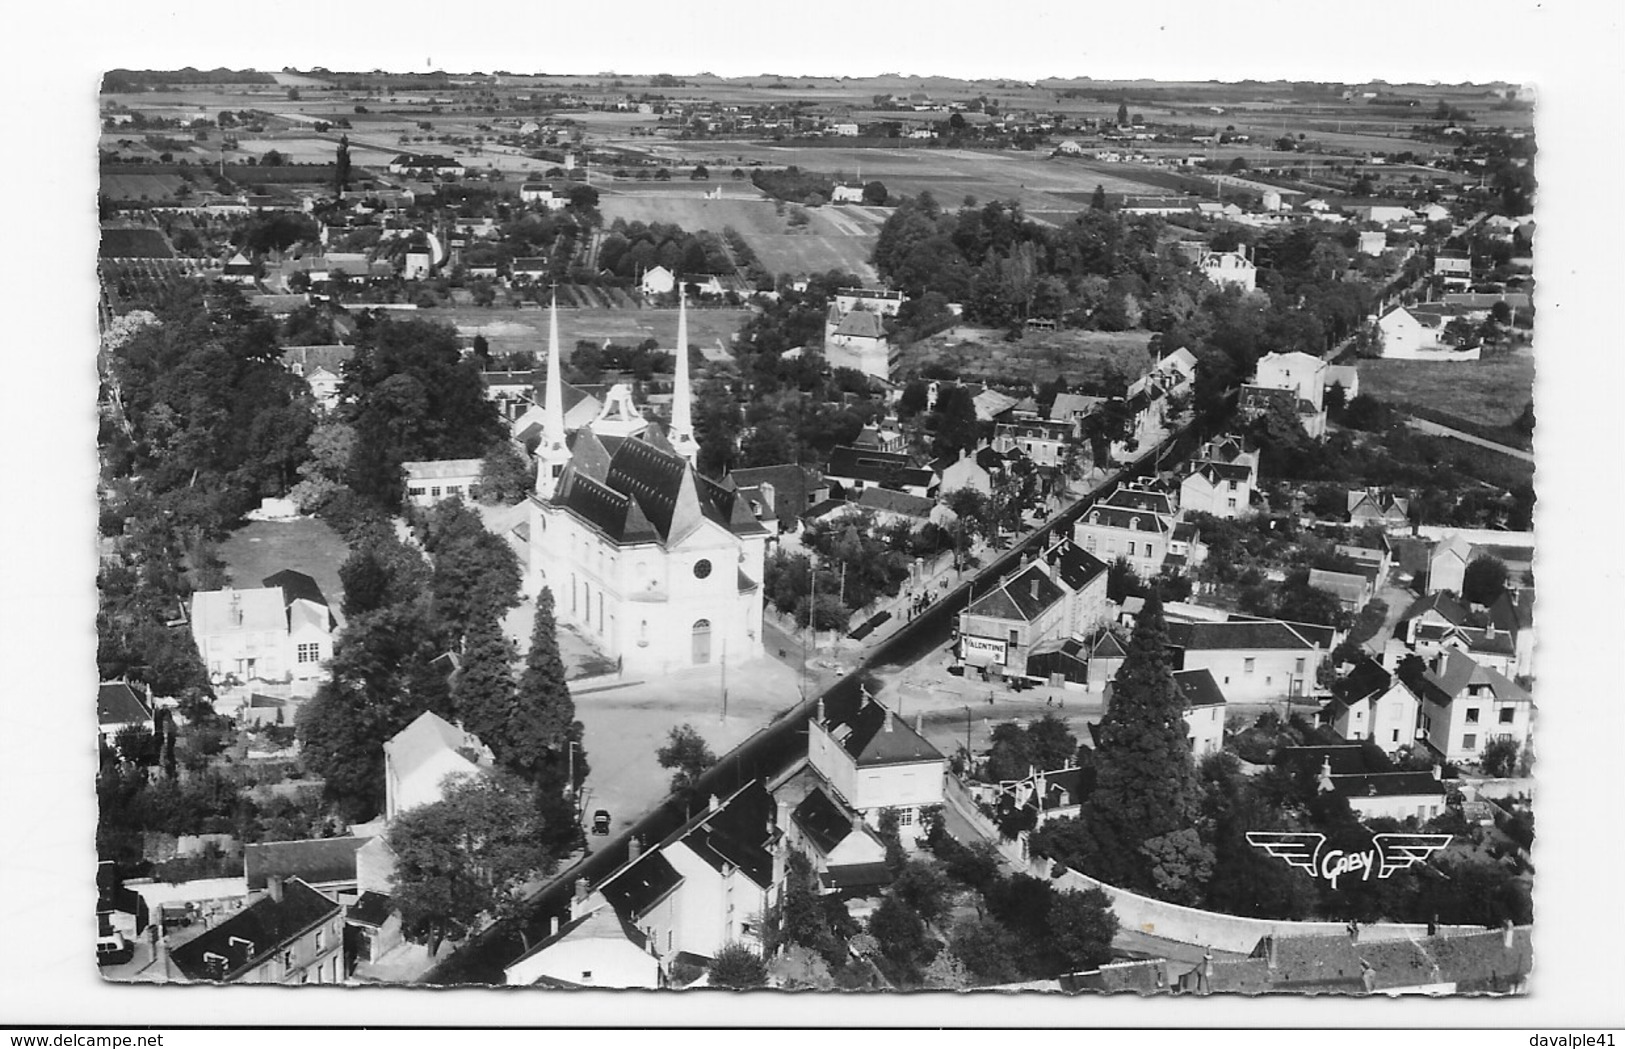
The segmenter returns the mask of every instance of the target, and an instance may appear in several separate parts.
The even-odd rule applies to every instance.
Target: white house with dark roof
[[[918,497],[933,497],[939,489],[940,478],[932,468],[916,466],[909,455],[848,446],[837,446],[831,452],[823,477],[833,485],[840,485],[850,499],[868,487],[888,488]]]
[[[640,289],[645,295],[652,296],[668,294],[676,289],[676,277],[670,270],[663,266],[658,265],[642,274],[639,285]]]
[[[639,935],[665,970],[679,954],[708,960],[729,943],[760,946],[765,918],[776,899],[782,872],[772,844],[776,834],[774,802],[760,781],[752,781],[725,799],[711,798],[701,811],[647,851],[631,848],[628,861],[610,874],[589,893],[579,882],[571,918],[580,918],[602,898],[618,918]]]
[[[828,694],[820,700],[808,728],[808,764],[829,787],[833,798],[862,815],[866,823],[877,828],[881,810],[889,808],[897,812],[905,846],[926,832],[920,813],[923,808],[942,804],[946,762],[942,754],[902,719],[859,687]]]
[[[1360,742],[1328,745],[1282,747],[1277,752],[1275,762],[1278,766],[1315,774],[1318,792],[1339,794],[1362,819],[1380,818],[1430,820],[1446,810],[1446,791],[1437,765],[1433,771],[1399,771],[1379,746],[1369,739]]]
[[[1441,310],[1396,306],[1380,317],[1376,325],[1380,334],[1381,356],[1387,359],[1468,362],[1480,359],[1482,349],[1477,346],[1461,348],[1451,346],[1442,341],[1447,317]]]
[[[860,814],[836,800],[821,785],[817,775],[806,775],[798,800],[783,787],[774,793],[780,808],[779,826],[784,833],[784,844],[808,857],[818,877],[820,888],[825,892],[856,894],[872,891],[891,882],[884,845]]]
[[[266,889],[273,878],[298,878],[314,888],[331,895],[355,893],[358,885],[358,852],[371,839],[355,836],[246,844],[243,848],[244,876],[249,893]]]
[[[826,320],[825,331],[824,355],[831,368],[852,368],[874,378],[888,379],[890,375],[890,345],[881,315],[864,305],[859,305],[843,313],[837,304],[832,303]]]
[[[1002,454],[1019,450],[1037,465],[1052,468],[1062,465],[1067,459],[1075,438],[1075,429],[1070,423],[1033,419],[1023,419],[996,423],[993,447]]]
[[[173,982],[211,982],[265,984],[339,984],[344,980],[343,931],[343,908],[337,901],[296,878],[287,881],[277,878],[268,883],[266,894],[241,911],[171,950],[167,961],[173,968],[165,974]]]
[[[1168,622],[1169,645],[1178,652],[1180,670],[1207,669],[1230,702],[1263,702],[1310,695],[1320,663],[1328,649],[1305,637],[1298,627],[1276,620],[1232,620],[1221,622]]]
[[[595,907],[561,925],[555,917],[555,931],[505,968],[505,983],[513,987],[538,985],[554,988],[644,989],[649,991],[665,985],[659,960],[649,947],[648,937],[624,919],[600,896]]]
[[[1244,247],[1231,251],[1204,251],[1198,263],[1198,269],[1208,281],[1222,288],[1234,287],[1248,293],[1256,290],[1257,268]]]
[[[1476,761],[1490,742],[1507,737],[1524,747],[1530,739],[1535,708],[1530,693],[1495,670],[1481,665],[1461,649],[1447,648],[1429,661],[1415,655],[1400,661],[1395,673],[1421,698],[1421,736],[1432,750],[1451,761]]]
[[[1209,670],[1202,668],[1175,671],[1173,675],[1176,692],[1180,700],[1187,731],[1186,742],[1196,762],[1222,750],[1227,709],[1227,697]],[[1109,710],[1112,700],[1114,681],[1108,677],[1103,683],[1105,709]]]
[[[559,619],[576,627],[626,672],[660,674],[685,666],[743,662],[762,655],[762,587],[766,543],[771,536],[734,483],[712,481],[694,469],[699,447],[694,432],[687,352],[677,353],[670,425],[663,431],[648,424],[623,386],[611,391],[599,418],[566,440],[556,307],[551,315],[543,428],[536,450],[539,472],[529,504],[528,593],[551,587]],[[677,346],[688,346],[686,307],[680,303]]]
[[[1179,501],[1180,512],[1201,512],[1225,519],[1233,519],[1248,514],[1258,479],[1259,451],[1249,447],[1241,437],[1226,435],[1208,440],[1192,458],[1188,475],[1181,481]]]
[[[1371,657],[1362,657],[1345,677],[1332,686],[1333,696],[1319,712],[1319,722],[1344,739],[1354,742],[1368,740],[1390,755],[1416,742],[1420,721],[1420,700],[1408,685],[1396,678]]]
[[[494,767],[494,759],[490,751],[477,737],[427,710],[384,744],[386,793],[385,818],[390,821],[403,812],[442,800],[447,777],[485,775]]]
[[[959,616],[958,655],[965,664],[999,676],[1025,676],[1032,652],[1047,642],[1071,634],[1067,591],[1051,579],[1046,565],[1034,561],[973,599]]]
[[[1165,494],[1126,484],[1080,517],[1073,529],[1073,540],[1086,551],[1109,564],[1119,558],[1125,559],[1142,579],[1158,575],[1169,553],[1176,519],[1171,499]]]
[[[234,677],[239,681],[306,681],[320,677],[331,654],[336,621],[317,583],[307,574],[286,570],[265,579],[263,587],[195,592],[192,596],[190,623],[193,637],[212,682]]]

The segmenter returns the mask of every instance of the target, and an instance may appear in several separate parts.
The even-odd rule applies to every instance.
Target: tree
[[[545,586],[538,597],[530,646],[516,692],[514,708],[505,728],[505,753],[499,757],[509,769],[537,786],[539,800],[557,807],[559,799],[574,799],[590,769],[582,742],[584,729],[576,714],[558,647],[553,595]],[[551,828],[568,837],[555,842],[561,846],[572,842],[579,835],[573,816],[568,831],[558,825]]]
[[[1505,592],[1508,575],[1506,564],[1492,555],[1479,555],[1464,568],[1461,597],[1466,603],[1490,606]]]
[[[883,205],[888,201],[888,191],[886,186],[878,180],[872,180],[864,185],[862,196],[864,204]]]
[[[1015,982],[1025,975],[1017,962],[1028,952],[1027,946],[1019,935],[991,916],[962,921],[956,925],[950,937],[949,949],[968,971],[977,985],[995,985]]]
[[[1107,196],[1103,184],[1097,183],[1091,199],[1090,206],[1092,210],[1103,212],[1108,210],[1108,205]]]
[[[927,938],[925,924],[920,915],[894,895],[885,898],[870,917],[867,928],[870,935],[874,937],[884,958],[893,965],[898,982],[918,983],[918,968],[927,947]]]
[[[1117,125],[1121,127],[1129,125],[1129,113],[1125,101],[1121,101],[1117,110],[1116,119]]]
[[[710,985],[739,990],[762,987],[766,984],[768,975],[767,966],[760,954],[743,944],[729,943],[720,949],[708,967]]]
[[[504,636],[500,622],[489,616],[480,616],[468,629],[460,665],[453,680],[452,693],[453,706],[463,726],[492,748],[493,754],[505,754],[509,744],[508,727],[515,701],[515,687],[512,672],[513,644]]]
[[[1049,908],[1048,923],[1051,953],[1060,964],[1060,972],[1078,972],[1096,969],[1113,957],[1112,942],[1119,928],[1119,921],[1111,909],[1109,897],[1099,887],[1083,891],[1055,892]]]
[[[404,930],[415,939],[426,940],[434,950],[445,937],[458,937],[474,929],[483,914],[498,918],[517,915],[524,901],[523,886],[538,875],[551,874],[558,861],[541,843],[543,835],[529,786],[512,777],[497,773],[453,779],[445,788],[443,800],[398,814],[387,832],[388,844],[397,856],[391,893],[402,914]]]
[[[342,198],[348,187],[351,175],[351,162],[348,139],[347,135],[341,135],[337,151],[335,166],[335,189],[338,196]]]
[[[1212,875],[1215,857],[1212,849],[1205,845],[1194,828],[1186,828],[1147,840],[1140,847],[1141,854],[1150,866],[1152,880],[1160,898],[1188,906],[1199,906],[1204,899],[1207,883]]]
[[[1114,680],[1112,702],[1100,724],[1095,750],[1097,770],[1096,788],[1085,803],[1084,872],[1125,888],[1143,890],[1155,888],[1151,870],[1138,849],[1148,840],[1192,826],[1198,802],[1196,772],[1186,740],[1187,730],[1167,653],[1167,635],[1160,598],[1153,592],[1146,597],[1124,660]]]
[[[675,794],[687,796],[694,790],[700,778],[718,759],[691,724],[685,723],[670,730],[667,743],[658,749],[656,757],[661,767],[674,770],[670,783],[670,789]]]
[[[927,922],[934,922],[946,914],[952,887],[950,883],[936,864],[920,859],[913,859],[905,862],[894,878],[891,891]]]
[[[701,164],[695,166],[691,172],[690,176],[691,180],[709,180],[709,172],[705,165]]]
[[[523,500],[531,489],[534,478],[534,468],[509,440],[502,439],[491,443],[482,462],[478,491],[478,501],[488,504],[514,505]]]
[[[1078,749],[1078,741],[1065,722],[1053,714],[1047,714],[1029,724],[1025,732],[1034,766],[1041,771],[1051,771],[1073,766]]]
[[[1480,764],[1486,775],[1499,778],[1513,776],[1517,770],[1520,747],[1517,741],[1508,735],[1491,740],[1485,746],[1480,756]]]

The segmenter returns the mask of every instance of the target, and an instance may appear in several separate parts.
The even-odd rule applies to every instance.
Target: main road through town
[[[683,824],[691,816],[682,798],[670,797],[618,836],[601,843],[592,852],[560,870],[531,896],[527,918],[498,921],[475,936],[419,979],[424,984],[502,984],[505,968],[549,934],[554,917],[566,917],[577,880],[595,885],[627,861],[629,842],[634,838],[652,847]],[[867,654],[856,668],[824,691],[821,696],[845,696],[861,687],[870,667],[904,663],[946,642],[952,623],[979,582],[998,579],[1054,534],[1067,534],[1077,519],[1121,482],[1185,460],[1198,444],[1194,429],[1190,426],[1175,432],[1062,511],[1046,526],[1014,545]],[[813,695],[788,708],[722,758],[700,778],[689,805],[704,805],[710,796],[725,797],[748,782],[779,773],[807,751],[807,721],[819,697]]]

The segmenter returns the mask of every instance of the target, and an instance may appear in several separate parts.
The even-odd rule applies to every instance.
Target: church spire
[[[675,349],[675,372],[671,422],[668,438],[674,450],[692,465],[700,449],[693,433],[688,353],[689,346],[686,313],[686,299],[679,279],[679,312],[677,342]]]
[[[536,493],[544,499],[552,496],[560,476],[570,457],[566,442],[560,359],[556,291],[551,304],[542,431],[537,449],[538,465]]]

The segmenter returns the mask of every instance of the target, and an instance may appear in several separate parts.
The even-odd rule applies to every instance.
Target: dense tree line
[[[610,227],[599,247],[598,265],[619,277],[635,280],[660,265],[675,275],[682,277],[704,274],[732,275],[735,267],[721,238],[709,231],[690,232],[674,224],[633,222],[617,219]]]

